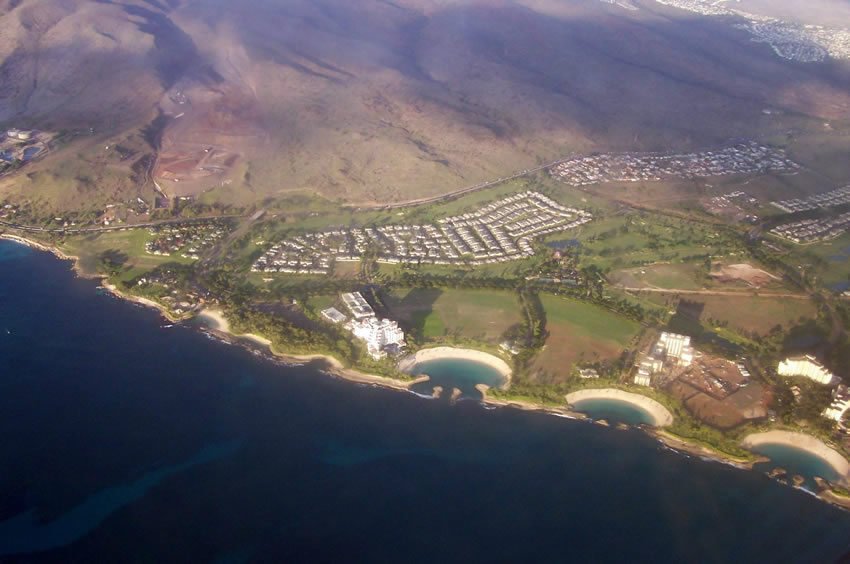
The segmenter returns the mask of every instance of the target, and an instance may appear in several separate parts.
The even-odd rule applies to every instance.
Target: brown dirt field
[[[712,426],[723,429],[733,428],[751,419],[761,418],[766,416],[769,398],[761,384],[753,383],[746,387],[741,389],[722,400],[714,398],[681,380],[677,380],[668,386],[667,390],[674,396],[681,400],[692,415],[702,421]]]
[[[780,324],[787,328],[792,325],[797,324],[800,317],[809,318],[814,318],[817,312],[815,304],[809,300],[748,296],[702,296],[693,296],[693,300],[704,304],[702,316],[703,322],[709,318],[728,322],[730,328],[763,334],[769,332],[775,325]]]
[[[529,372],[532,380],[542,383],[551,384],[562,382],[568,378],[574,365],[578,362],[616,359],[622,352],[622,347],[613,342],[606,342],[587,336],[581,335],[557,326],[552,326],[545,347],[535,360]]]
[[[720,265],[719,269],[712,271],[711,276],[721,282],[733,282],[742,281],[753,287],[763,287],[771,284],[781,282],[780,278],[764,270],[754,267],[749,264],[745,264]]]

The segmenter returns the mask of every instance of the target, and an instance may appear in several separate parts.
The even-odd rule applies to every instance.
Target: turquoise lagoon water
[[[461,398],[470,398],[481,399],[482,394],[474,387],[479,384],[484,384],[491,388],[502,386],[505,382],[505,378],[495,369],[483,363],[464,359],[448,358],[444,359],[436,359],[422,362],[414,366],[411,372],[414,376],[426,375],[430,377],[429,381],[417,384],[412,387],[413,391],[422,394],[431,394],[435,386],[442,386],[444,396],[449,396],[453,388],[461,389]]]
[[[574,410],[585,414],[594,419],[604,419],[609,422],[614,423],[623,423],[631,425],[645,424],[654,425],[654,420],[650,413],[643,409],[633,404],[620,400],[604,398],[606,399],[588,399],[576,402],[571,406]]]
[[[765,444],[752,448],[754,452],[770,458],[770,461],[755,465],[755,470],[768,471],[778,467],[785,469],[788,473],[789,481],[792,476],[797,475],[803,476],[806,480],[803,485],[808,489],[816,490],[815,476],[831,481],[839,480],[839,475],[827,461],[807,451],[782,444]]]

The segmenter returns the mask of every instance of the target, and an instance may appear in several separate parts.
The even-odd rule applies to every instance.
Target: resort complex
[[[650,386],[652,382],[652,375],[661,373],[664,369],[687,368],[693,361],[695,352],[691,344],[691,337],[667,332],[662,332],[652,350],[642,358],[638,365],[636,374],[633,383],[644,386]]]
[[[803,355],[805,356],[791,357],[780,362],[777,369],[777,373],[781,376],[794,377],[804,377],[821,384],[830,385],[835,383],[836,379],[835,375],[828,370],[814,357],[810,355]]]
[[[388,319],[378,319],[373,309],[360,292],[344,293],[340,297],[351,314],[351,320],[348,320],[344,314],[334,307],[327,308],[321,312],[323,318],[335,324],[343,323],[345,328],[357,338],[365,343],[369,355],[376,360],[380,360],[388,355],[395,356],[402,352],[406,345],[404,332],[395,321]]]

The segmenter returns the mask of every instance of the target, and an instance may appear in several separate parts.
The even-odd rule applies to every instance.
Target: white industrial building
[[[777,371],[780,376],[800,376],[808,378],[816,382],[827,385],[831,384],[835,381],[836,377],[811,355],[787,358],[779,363]]]

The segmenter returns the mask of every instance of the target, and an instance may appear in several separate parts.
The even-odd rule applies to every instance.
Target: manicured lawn
[[[508,291],[453,289],[400,289],[388,300],[391,316],[420,332],[425,341],[453,336],[493,343],[497,343],[504,332],[511,326],[522,322],[522,315],[516,295]]]
[[[115,231],[92,235],[69,237],[60,247],[64,252],[80,257],[80,267],[87,273],[96,273],[98,269],[99,258],[101,254],[107,251],[116,251],[127,255],[127,260],[124,265],[125,270],[119,278],[129,280],[152,269],[161,264],[170,262],[189,263],[194,261],[176,255],[172,256],[158,256],[146,253],[144,246],[149,239],[150,235],[146,229],[132,229],[125,231]]]

